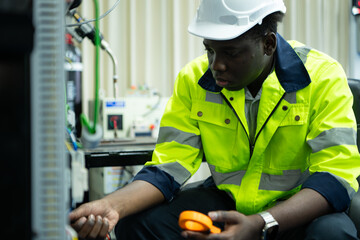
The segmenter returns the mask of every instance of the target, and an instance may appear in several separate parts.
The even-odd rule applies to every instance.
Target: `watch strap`
[[[262,240],[270,240],[275,239],[277,234],[279,225],[278,223],[270,213],[266,211],[262,212],[259,213],[259,214],[263,219],[265,222],[264,229],[263,227],[262,234]]]

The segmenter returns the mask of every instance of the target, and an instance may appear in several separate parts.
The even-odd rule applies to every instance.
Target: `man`
[[[354,225],[345,213],[353,196],[358,189],[356,178],[360,172],[360,159],[356,144],[356,125],[352,107],[352,98],[345,75],[340,65],[330,57],[296,42],[287,42],[277,33],[277,25],[285,12],[283,1],[241,0],[233,1],[203,0],[198,10],[196,18],[188,28],[191,33],[203,38],[207,54],[192,61],[179,73],[173,94],[162,118],[160,132],[153,158],[135,178],[132,183],[101,200],[85,204],[71,213],[70,217],[80,236],[89,238],[102,237],[120,220],[116,228],[116,234],[119,239],[217,239],[323,239],[357,239]],[[216,224],[224,230],[219,234],[200,233],[181,230],[177,223],[179,214],[185,210],[195,210],[208,214]],[[199,187],[186,190],[179,189],[198,168],[204,158],[209,165],[212,177]]]

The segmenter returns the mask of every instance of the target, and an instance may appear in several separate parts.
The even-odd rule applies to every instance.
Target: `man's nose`
[[[214,54],[213,56],[213,60],[210,67],[211,67],[213,71],[217,71],[221,72],[226,71],[226,65],[224,59],[218,54]]]

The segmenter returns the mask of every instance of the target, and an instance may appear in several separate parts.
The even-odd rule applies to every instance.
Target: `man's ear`
[[[276,49],[277,43],[277,38],[275,33],[273,32],[268,32],[264,37],[264,53],[269,56],[273,55]]]

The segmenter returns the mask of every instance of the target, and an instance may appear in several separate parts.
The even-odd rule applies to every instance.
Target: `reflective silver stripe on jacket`
[[[213,93],[208,91],[206,92],[206,96],[205,100],[206,102],[210,102],[214,103],[223,104],[223,99],[221,95],[219,94]]]
[[[303,47],[295,47],[294,50],[296,52],[303,63],[305,65],[307,61],[307,56],[310,51],[311,51],[311,48],[310,48],[306,46],[301,46]]]
[[[301,185],[305,182],[310,175],[309,170],[304,171],[306,172],[301,172],[301,170],[284,170],[282,175],[274,175],[263,173],[262,172],[259,188],[261,190],[285,191],[288,191]]]
[[[296,92],[292,92],[290,93],[286,93],[284,97],[284,99],[288,102],[292,104],[296,104],[297,103]]]
[[[227,173],[220,173],[215,170],[215,166],[210,164],[208,164],[208,165],[214,181],[216,185],[225,184],[231,184],[240,186],[241,184],[241,182],[246,172],[247,171],[243,170]]]
[[[344,145],[356,145],[356,131],[352,128],[333,128],[320,133],[316,138],[307,141],[308,145],[312,148],[312,153],[315,153],[327,148],[335,146]]]
[[[309,170],[302,172],[299,170],[284,170],[282,175],[273,175],[265,173],[262,173],[261,176],[259,188],[260,190],[283,191],[288,191],[297,187],[303,184],[307,179],[310,175]],[[240,186],[243,178],[246,172],[245,170],[241,170],[229,173],[220,173],[216,171],[214,165],[208,164],[213,178],[216,185],[225,184],[230,184]]]
[[[154,165],[163,171],[174,177],[175,181],[181,185],[185,183],[191,176],[191,173],[184,167],[179,163],[177,162],[171,162],[173,163],[168,163],[156,165]]]
[[[159,138],[158,136],[157,144],[163,143],[166,142],[170,142],[174,141],[181,144],[186,145],[192,146],[193,147],[199,149],[202,147],[202,144],[200,135],[195,135],[197,134],[185,132],[172,127],[161,127],[159,133]]]

